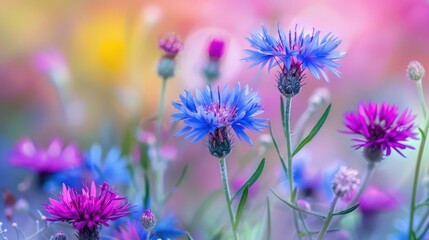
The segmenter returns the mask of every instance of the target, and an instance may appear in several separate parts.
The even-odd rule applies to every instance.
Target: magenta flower
[[[79,166],[82,162],[82,157],[76,145],[72,144],[68,145],[63,148],[63,144],[59,139],[55,139],[52,141],[47,149],[37,148],[31,140],[26,138],[19,141],[16,146],[14,152],[10,158],[10,163],[17,166],[29,168],[40,173],[52,173]]]
[[[398,207],[397,194],[393,193],[386,192],[374,186],[369,186],[358,200],[359,204],[360,202],[359,208],[362,213],[366,214],[370,214],[384,212],[393,210]]]
[[[59,200],[49,198],[50,204],[45,204],[45,209],[51,216],[46,219],[49,221],[59,221],[71,223],[78,232],[79,239],[99,239],[99,232],[102,226],[108,226],[107,222],[111,220],[116,220],[129,214],[132,207],[126,200],[126,197],[123,197],[116,194],[107,183],[103,183],[100,192],[97,193],[96,185],[93,181],[90,188],[86,187],[82,188],[81,194],[76,193],[73,189],[66,187],[64,183],[62,192],[59,196]]]
[[[173,58],[179,53],[182,48],[182,42],[176,34],[172,33],[171,33],[159,40],[159,47],[163,50],[166,57],[170,57]]]
[[[210,58],[210,59],[217,60],[218,60],[223,56],[224,52],[225,43],[223,40],[219,39],[212,39],[209,44],[208,49],[208,54]]]
[[[409,138],[416,139],[416,135],[414,121],[415,117],[409,110],[405,110],[400,116],[398,113],[398,107],[396,106],[383,103],[379,105],[372,103],[367,104],[361,103],[357,113],[347,113],[344,118],[345,120],[345,126],[351,131],[343,131],[344,133],[351,134],[356,134],[361,136],[361,138],[352,139],[357,143],[353,146],[355,149],[364,148],[367,153],[364,154],[371,159],[371,154],[377,152],[384,153],[387,157],[394,150],[404,157],[400,150],[406,149],[407,148],[414,149],[413,147],[402,142],[409,140]]]

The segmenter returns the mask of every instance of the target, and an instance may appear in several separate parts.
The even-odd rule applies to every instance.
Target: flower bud
[[[211,60],[207,62],[208,63],[204,66],[203,71],[204,77],[210,82],[214,81],[215,80],[219,77],[220,73],[219,68],[220,68],[219,63],[220,62]]]
[[[165,57],[163,57],[160,61],[157,67],[157,71],[158,75],[164,79],[167,79],[174,76],[175,72],[175,60],[171,58]]]
[[[144,209],[140,219],[141,221],[141,223],[146,230],[153,229],[155,226],[157,221],[155,216],[149,208],[148,210]]]
[[[354,169],[345,167],[341,167],[337,174],[336,175],[332,183],[332,189],[336,196],[341,198],[348,195],[356,189],[360,183],[360,179],[358,177],[358,171]]]
[[[409,79],[416,81],[421,81],[423,78],[425,74],[425,70],[421,63],[417,61],[411,61],[408,66],[407,69],[407,74]]]
[[[229,133],[227,128],[218,128],[220,129],[216,129],[214,133],[210,133],[209,136],[209,141],[208,146],[210,154],[215,157],[220,159],[225,157],[231,152],[232,148],[232,141]]]
[[[371,163],[373,163],[380,162],[383,158],[383,150],[380,148],[372,149],[371,147],[368,147],[364,148],[364,156],[367,161]]]

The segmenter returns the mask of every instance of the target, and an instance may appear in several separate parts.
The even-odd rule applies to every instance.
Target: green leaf
[[[245,205],[248,197],[248,193],[249,189],[247,185],[246,185],[243,191],[242,197],[241,198],[237,209],[236,218],[234,224],[234,228],[237,229],[238,227],[239,222],[244,210]]]
[[[265,157],[264,160],[263,158],[255,171],[252,175],[244,184],[235,194],[231,201],[232,201],[236,198],[243,192],[245,188],[250,188],[257,180],[260,176],[264,168],[265,164]]]
[[[135,141],[134,132],[135,128],[134,125],[132,125],[128,127],[127,128],[125,131],[122,142],[121,151],[121,156],[130,155],[132,150],[133,145]]]
[[[325,111],[322,115],[321,117],[313,128],[308,135],[308,136],[303,139],[297,147],[293,153],[292,156],[294,156],[308,143],[314,138],[321,128],[326,120],[329,114],[331,107],[332,104],[329,104]]]
[[[269,129],[271,137],[277,153],[282,165],[284,171],[287,175],[287,168],[284,160],[279,150],[277,142],[273,134],[272,130],[271,123],[269,125]]]
[[[420,128],[418,128],[419,131],[422,137],[423,140],[425,137],[426,137],[424,131]]]
[[[415,232],[413,230],[411,233],[411,240],[418,240],[418,239]]]
[[[186,175],[188,170],[188,165],[186,165],[183,169],[180,176],[178,180],[174,186],[167,194],[163,201],[164,204],[169,200],[171,196],[179,187],[185,178]]]
[[[271,190],[276,197],[291,208],[303,213],[306,214],[312,215],[318,217],[322,219],[325,219],[326,217],[320,214],[313,212],[302,209],[294,205],[283,199],[278,195],[271,189]]]
[[[349,213],[355,210],[359,207],[360,203],[358,203],[346,209],[336,213],[333,213],[333,215],[344,215]]]
[[[150,180],[147,171],[144,171],[145,187],[145,193],[143,201],[143,205],[145,209],[149,209],[150,207]]]
[[[149,149],[149,146],[147,144],[141,143],[140,146],[140,164],[142,168],[146,171],[148,171],[150,166],[150,161],[148,153]]]

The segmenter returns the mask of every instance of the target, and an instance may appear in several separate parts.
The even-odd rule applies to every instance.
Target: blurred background
[[[177,33],[184,42],[183,51],[178,55],[176,76],[168,80],[164,129],[168,131],[175,127],[171,122],[172,104],[185,89],[193,91],[206,85],[202,70],[207,61],[208,42],[214,38],[225,40],[225,53],[221,60],[220,77],[216,84],[222,85],[238,82],[260,92],[265,111],[261,116],[270,120],[283,152],[285,148],[281,132],[279,97],[275,77],[276,72],[249,68],[249,64],[240,60],[246,56],[243,50],[250,47],[246,39],[251,32],[260,30],[261,24],[265,24],[271,33],[275,33],[278,22],[284,30],[300,28],[321,30],[323,35],[331,32],[343,41],[338,50],[347,51],[347,56],[339,62],[342,66],[340,79],[330,75],[330,81],[317,80],[307,73],[301,93],[293,98],[292,117],[292,128],[307,107],[309,98],[315,90],[322,87],[329,90],[332,110],[326,124],[314,141],[305,148],[306,167],[310,175],[337,165],[347,165],[363,171],[366,165],[360,151],[352,150],[350,136],[341,134],[344,113],[355,110],[361,101],[386,102],[400,106],[401,111],[409,107],[417,116],[417,122],[420,126],[422,121],[415,83],[407,79],[405,70],[410,60],[418,60],[429,70],[429,2],[425,0],[366,0],[356,1],[324,0],[285,1],[277,0],[214,0],[100,1],[2,0],[0,6],[0,160],[0,188],[7,189],[18,196],[26,196],[17,187],[32,171],[11,165],[8,160],[18,140],[28,136],[39,147],[47,147],[53,138],[61,138],[66,144],[75,143],[83,154],[96,142],[106,149],[121,145],[127,132],[136,127],[152,133],[161,90],[161,81],[155,71],[162,53],[158,46],[159,39],[169,32]],[[221,188],[217,161],[208,153],[205,141],[193,144],[182,138],[170,136],[165,143],[173,148],[174,153],[166,175],[166,185],[173,185],[185,164],[189,166],[188,177],[166,207],[178,216],[185,227],[191,221],[198,206],[213,192]],[[371,182],[379,188],[395,195],[397,207],[378,215],[370,234],[375,240],[398,231],[396,222],[409,215],[403,208],[409,205],[412,172],[415,165],[416,151],[406,150],[406,159],[395,153],[378,166]],[[236,142],[228,163],[232,180],[247,179],[262,157],[266,157],[267,164],[256,194],[255,206],[264,204],[266,196],[272,197],[270,189],[283,184],[284,178],[279,161],[270,143],[268,129],[261,133],[250,133],[254,146]],[[283,226],[291,225],[290,210],[284,205],[275,202],[272,207],[273,215],[273,233],[279,240],[285,232]],[[40,193],[39,201],[30,202],[31,208],[40,209],[43,202],[55,193]],[[204,220],[208,226],[217,221],[208,214]],[[221,196],[215,207],[225,208]],[[311,129],[322,109],[310,123],[307,130]],[[429,84],[423,83],[424,91],[429,92]],[[251,150],[258,153],[246,156]],[[245,156],[247,161],[238,161]],[[417,146],[417,141],[410,144]]]

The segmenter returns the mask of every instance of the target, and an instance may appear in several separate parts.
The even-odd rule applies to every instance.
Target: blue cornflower
[[[247,39],[253,49],[244,50],[248,55],[243,61],[252,62],[250,67],[261,65],[261,68],[268,64],[268,70],[276,66],[280,68],[278,76],[278,87],[281,93],[286,96],[294,96],[299,92],[302,85],[301,82],[305,76],[304,72],[307,68],[315,78],[320,79],[321,75],[327,82],[329,79],[325,71],[327,69],[339,78],[339,73],[338,69],[341,67],[336,61],[343,58],[346,53],[336,50],[341,41],[330,33],[322,37],[320,35],[320,31],[314,31],[310,34],[304,34],[304,30],[298,33],[296,27],[294,32],[290,31],[287,35],[278,25],[277,37],[271,36],[268,32],[265,26],[262,26],[262,32],[252,34]]]
[[[186,135],[186,138],[192,138],[192,142],[197,142],[207,135],[209,136],[209,150],[212,155],[219,158],[224,157],[230,153],[232,147],[231,138],[231,129],[235,132],[239,139],[251,143],[249,136],[244,131],[246,128],[258,131],[267,126],[265,119],[255,117],[263,112],[261,104],[259,102],[260,98],[256,92],[250,90],[247,84],[243,89],[238,82],[231,90],[227,85],[221,91],[220,89],[214,90],[210,87],[206,87],[203,92],[196,90],[195,98],[188,90],[180,95],[180,101],[171,103],[179,112],[172,115],[174,121],[184,120],[185,126],[176,135]]]
[[[94,179],[97,183],[107,182],[111,182],[119,184],[127,184],[131,183],[131,177],[130,172],[128,168],[129,161],[126,156],[121,156],[120,149],[117,147],[112,147],[107,153],[103,162],[102,153],[102,148],[99,144],[95,144],[91,146],[91,147],[86,156],[86,162],[87,166],[91,172]]]

